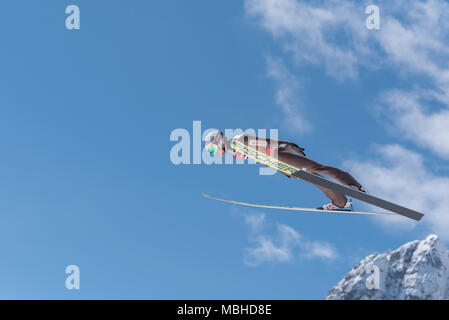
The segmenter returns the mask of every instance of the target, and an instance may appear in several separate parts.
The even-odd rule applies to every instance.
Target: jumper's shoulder
[[[239,134],[233,137],[232,140],[240,140],[240,141],[248,139],[257,139],[257,137],[255,136],[244,132],[244,133]]]

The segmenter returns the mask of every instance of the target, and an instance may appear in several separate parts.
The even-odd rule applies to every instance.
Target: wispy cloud
[[[379,93],[380,122],[388,125],[394,138],[399,142],[406,140],[445,160],[449,159],[449,46],[449,3],[444,0],[379,0],[374,3],[380,7],[381,29],[375,31],[365,29],[365,3],[360,1],[312,0],[245,0],[245,6],[248,16],[270,34],[292,58],[298,67],[305,65],[320,66],[330,76],[339,81],[358,81],[360,70],[385,70],[397,72],[397,86]],[[449,177],[437,174],[429,168],[421,155],[398,145],[386,145],[376,147],[381,156],[378,161],[367,159],[347,164],[356,177],[367,185],[371,192],[428,213],[421,223],[448,240],[449,220],[445,203],[449,190]],[[404,219],[399,219],[397,223],[412,228],[415,224],[407,224]]]
[[[447,200],[449,193],[449,178],[436,175],[429,171],[425,166],[423,157],[417,153],[406,149],[399,145],[385,145],[375,147],[375,155],[372,161],[349,161],[344,164],[352,172],[367,186],[368,190],[376,190],[376,194],[397,203],[413,208],[426,214],[419,224],[423,224],[432,231],[438,233],[441,238],[449,241],[449,212],[447,204]],[[396,219],[379,219],[390,228],[394,226],[402,227],[409,229],[416,227],[418,223],[400,217]]]
[[[307,63],[323,66],[327,73],[339,80],[356,79],[361,67],[372,69],[385,68],[397,70],[399,74],[424,76],[427,81],[420,89],[415,82],[410,89],[396,90],[382,94],[385,108],[389,113],[385,118],[392,118],[393,124],[400,129],[400,135],[411,140],[445,158],[449,158],[449,71],[449,3],[443,0],[401,0],[393,1],[379,0],[377,4],[381,9],[381,31],[366,30],[365,23],[364,4],[359,1],[333,1],[265,0],[246,0],[245,5],[247,13],[275,38],[287,52],[292,52],[294,59],[301,65]],[[282,83],[277,95],[278,104],[282,106],[286,115],[293,109],[291,101],[299,101],[290,97],[292,92],[298,92],[298,87],[291,73],[284,77],[285,69],[275,61],[268,67],[274,70],[270,73]],[[301,124],[304,118],[299,115],[297,123]],[[291,82],[291,86],[285,85]]]
[[[245,215],[245,223],[250,226],[251,230],[254,232],[258,231],[262,228],[265,223],[265,214],[249,214]]]
[[[449,54],[449,47],[447,43],[447,39],[449,35],[449,4],[443,0],[430,0],[424,1],[412,0],[388,1],[383,1],[379,2],[383,9],[382,20],[382,32],[376,33],[376,38],[383,51],[384,56],[389,59],[389,64],[395,67],[400,68],[402,72],[410,73],[411,72],[419,73],[428,76],[439,84],[443,84],[447,85],[449,78],[449,73],[447,61]]]
[[[264,214],[245,214],[245,221],[250,228],[250,241],[256,245],[250,248],[245,248],[245,263],[250,266],[257,266],[263,263],[270,262],[284,263],[285,262],[293,262],[296,257],[303,257],[308,259],[319,258],[329,261],[335,260],[338,256],[336,249],[330,244],[326,242],[312,241],[307,239],[291,227],[284,224],[278,224],[274,232],[270,232],[264,229],[269,226]]]
[[[357,57],[368,53],[366,46],[370,43],[366,41],[367,33],[364,24],[364,17],[359,5],[349,2],[336,1],[318,2],[321,6],[316,5],[318,1],[274,0],[246,0],[245,5],[247,14],[266,30],[270,32],[276,40],[280,41],[283,48],[292,53],[298,63],[311,63],[325,66],[327,72],[338,79],[356,78],[358,74],[357,65],[363,62]],[[336,37],[343,34],[350,35],[349,39],[354,39],[349,43],[341,41],[342,37]]]
[[[385,14],[382,33],[378,33],[377,39],[390,64],[406,75],[415,74],[426,77],[427,83],[419,85],[412,82],[412,88],[399,90],[395,89],[382,94],[381,98],[385,119],[398,130],[397,135],[407,139],[422,147],[427,148],[442,158],[449,159],[449,53],[449,5],[446,1],[440,0],[416,1],[401,1],[404,7],[394,7],[401,12],[400,19],[392,15]],[[387,8],[392,4],[384,4]]]
[[[276,98],[276,103],[281,109],[285,126],[291,130],[302,134],[310,131],[312,127],[310,123],[306,119],[304,115],[304,109],[301,102],[300,93],[302,92],[300,82],[285,66],[280,59],[276,59],[269,57],[266,59],[267,63],[267,75],[275,81],[277,87]]]
[[[245,0],[246,13],[271,34],[286,50],[293,53],[295,59],[300,63],[311,63],[324,66],[327,73],[340,80],[357,78],[360,66],[375,68],[380,67],[395,67],[405,71],[423,73],[446,84],[449,80],[447,59],[449,51],[446,39],[449,34],[449,4],[443,0],[398,0],[394,1],[380,0],[375,3],[381,8],[381,31],[368,30],[365,26],[365,3],[358,1],[340,1],[336,0],[320,1],[278,0]]]
[[[445,159],[449,159],[449,106],[439,97],[428,90],[411,92],[397,90],[393,90],[383,94],[379,106],[379,110],[384,114],[383,121],[393,130],[396,135],[414,142],[414,143],[431,151],[435,154]],[[434,106],[439,104],[439,109]]]
[[[316,241],[314,242],[304,242],[303,247],[305,254],[304,252],[305,257],[309,258],[313,258],[318,257],[327,260],[333,260],[335,259],[339,256],[333,246],[326,242],[322,242]]]

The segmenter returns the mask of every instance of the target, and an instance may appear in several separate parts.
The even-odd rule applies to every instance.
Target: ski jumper
[[[315,161],[293,152],[288,146],[289,143],[281,141],[274,143],[268,139],[255,137],[255,136],[247,134],[242,134],[234,137],[233,139],[242,142],[242,143],[270,156],[276,157],[276,152],[277,150],[277,159],[298,168],[305,168],[308,172],[320,175],[323,174],[332,178],[347,186],[355,186],[360,189],[361,184],[353,177],[348,173],[337,168],[321,164]],[[313,184],[318,188],[331,200],[334,205],[342,208],[347,204],[347,199],[344,194]],[[234,157],[244,159],[247,157],[237,151],[233,153]]]

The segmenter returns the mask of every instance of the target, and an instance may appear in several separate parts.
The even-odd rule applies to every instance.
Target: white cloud
[[[385,103],[388,111],[387,120],[392,115],[392,125],[400,128],[400,134],[443,157],[449,159],[449,70],[449,3],[443,0],[429,0],[425,1],[411,0],[380,0],[376,3],[380,8],[381,30],[368,30],[365,26],[365,3],[358,1],[340,1],[260,0],[246,0],[245,5],[246,11],[259,25],[272,34],[287,52],[292,52],[294,58],[300,65],[308,63],[323,66],[327,73],[339,80],[356,79],[361,67],[372,68],[392,68],[405,76],[416,75],[429,82],[420,90],[430,103],[424,103],[423,96],[416,96],[416,84],[408,90],[390,92]],[[298,101],[290,98],[294,85],[283,90],[281,85],[277,95],[278,104],[282,106],[286,115],[293,109],[291,101]],[[305,119],[297,113],[292,116],[299,125]],[[273,72],[274,78],[279,73]],[[441,105],[435,108],[434,104]]]
[[[388,1],[381,2],[384,9],[382,17],[382,32],[377,33],[377,39],[386,56],[392,65],[400,68],[404,71],[421,73],[428,76],[440,84],[447,84],[449,79],[449,73],[447,59],[449,56],[449,48],[447,43],[447,39],[449,35],[449,5],[445,0],[409,1],[400,0],[399,3]]]
[[[245,223],[249,225],[252,231],[259,231],[265,222],[265,214],[247,214],[249,215],[245,215]]]
[[[335,0],[321,1],[277,0],[246,0],[245,4],[246,12],[276,39],[280,42],[285,49],[293,53],[298,62],[302,63],[306,62],[323,65],[329,74],[339,79],[355,78],[358,74],[360,66],[391,66],[400,68],[404,71],[423,73],[443,83],[449,83],[449,73],[447,61],[449,50],[446,39],[449,35],[449,4],[443,0],[429,0],[425,1],[411,0],[380,0],[376,3],[380,8],[381,30],[368,30],[365,26],[365,3],[358,1],[339,1]]]
[[[283,245],[278,245],[274,244],[272,239],[262,236],[258,236],[256,240],[258,246],[254,248],[246,248],[245,264],[252,266],[256,266],[264,262],[270,261],[277,262],[289,262],[293,260],[293,255],[291,251],[292,247]]]
[[[292,228],[286,225],[280,224],[277,228],[278,232],[281,242],[284,246],[295,245],[300,243],[300,239],[301,237],[298,232]]]
[[[324,242],[309,242],[305,243],[306,250],[305,256],[309,258],[319,257],[325,259],[329,260],[333,260],[337,258],[337,253],[333,247],[328,243]]]
[[[322,67],[327,74],[340,81],[357,79],[361,68],[368,70],[386,70],[396,72],[399,89],[393,89],[379,93],[382,122],[387,124],[398,141],[406,139],[445,160],[449,159],[449,41],[449,3],[444,0],[378,0],[375,4],[380,7],[380,30],[368,30],[365,26],[365,7],[368,3],[360,1],[312,0],[245,0],[245,7],[248,15],[274,38],[299,66],[310,64]],[[367,160],[350,163],[351,172],[366,185],[372,193],[421,211],[427,214],[419,224],[439,233],[442,238],[449,240],[449,209],[445,208],[445,201],[449,193],[449,177],[434,173],[425,166],[422,155],[397,145],[377,147],[382,157],[379,161]],[[416,224],[399,218],[381,220],[411,228]]]
[[[428,229],[439,234],[442,239],[449,240],[449,208],[446,202],[449,194],[449,177],[436,176],[425,167],[423,157],[419,154],[397,145],[385,145],[375,147],[377,161],[349,161],[344,164],[368,189],[372,193],[389,200],[424,213],[425,217],[419,222],[413,222],[409,219],[385,217],[378,220],[383,222],[390,228],[394,226],[401,226],[409,229],[423,225]]]
[[[414,73],[426,76],[431,83],[421,89],[414,88],[410,90],[392,90],[381,95],[386,117],[402,136],[433,152],[442,158],[449,159],[449,56],[449,44],[447,40],[449,36],[449,5],[446,1],[438,0],[429,0],[427,1],[411,1],[405,2],[401,20],[387,14],[384,19],[384,30],[379,35],[378,40],[391,64],[406,74]]]
[[[333,246],[325,242],[310,241],[302,236],[294,229],[289,226],[282,224],[277,225],[276,232],[270,234],[262,231],[263,227],[267,225],[264,214],[251,214],[245,216],[245,221],[250,228],[250,241],[257,245],[254,247],[245,249],[245,263],[250,266],[257,266],[266,262],[276,262],[281,263],[294,261],[295,256],[301,256],[308,259],[319,258],[329,261],[336,259],[339,256]]]
[[[441,99],[437,102],[443,106],[436,110],[431,108],[428,103],[430,98],[435,103],[435,95],[431,96],[430,92],[406,92],[397,90],[393,90],[383,95],[381,108],[388,122],[392,123],[392,127],[398,135],[408,139],[421,146],[429,149],[436,154],[445,159],[449,159],[449,109],[447,105],[444,105]]]
[[[267,58],[267,73],[269,77],[275,80],[277,86],[276,99],[276,103],[281,109],[284,117],[283,117],[286,127],[297,132],[302,133],[308,132],[312,127],[303,115],[303,108],[301,104],[299,94],[301,91],[301,87],[297,78],[292,74],[289,71],[280,59]]]
[[[364,24],[364,18],[362,8],[350,2],[334,1],[328,1],[320,6],[311,4],[310,1],[304,2],[293,0],[247,0],[245,4],[246,12],[277,39],[281,41],[282,45],[287,51],[292,52],[299,63],[310,63],[324,65],[328,73],[339,79],[355,78],[358,74],[357,65],[362,62],[356,57],[368,53],[365,39],[367,35],[366,28],[361,28]],[[351,35],[352,43],[343,45],[341,41],[341,34]]]

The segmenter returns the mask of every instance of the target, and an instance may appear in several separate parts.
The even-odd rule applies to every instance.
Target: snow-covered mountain
[[[393,251],[388,251],[381,254],[372,254],[364,259],[351,269],[337,285],[331,289],[326,298],[327,300],[341,299],[449,299],[449,252],[436,235],[430,235],[424,240],[410,242]],[[378,271],[378,289],[373,288],[375,274],[374,269]]]

